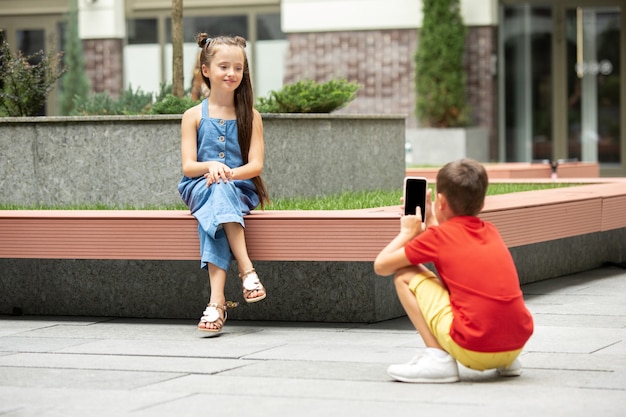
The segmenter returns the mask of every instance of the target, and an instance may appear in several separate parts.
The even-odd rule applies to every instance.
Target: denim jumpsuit
[[[192,215],[197,219],[201,254],[201,268],[208,269],[208,262],[222,269],[227,270],[232,260],[232,254],[222,223],[235,222],[245,226],[243,216],[259,205],[260,201],[256,193],[256,188],[251,180],[236,180],[225,183],[221,180],[207,187],[207,180],[202,176],[195,178],[183,177],[177,187],[182,199],[189,208]],[[237,120],[228,120],[209,118],[208,99],[202,101],[202,118],[199,124],[197,135],[197,160],[202,162],[207,161],[219,161],[231,168],[240,167],[243,163],[241,152],[238,141]]]

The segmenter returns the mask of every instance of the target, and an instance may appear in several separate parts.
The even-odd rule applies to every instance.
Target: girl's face
[[[237,46],[220,45],[215,47],[215,52],[210,61],[209,68],[202,64],[202,71],[205,76],[211,80],[211,90],[220,89],[227,91],[234,91],[240,84],[243,78],[245,59],[244,53],[241,48]]]

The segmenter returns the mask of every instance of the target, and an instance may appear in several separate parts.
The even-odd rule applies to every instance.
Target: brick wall
[[[415,30],[383,30],[379,31],[368,31],[289,34],[289,51],[285,65],[285,84],[305,79],[311,79],[321,82],[336,78],[343,78],[363,85],[357,95],[357,99],[339,112],[354,114],[403,114],[410,115],[414,113],[415,102],[413,60],[416,44]]]
[[[467,96],[474,125],[488,128],[490,133],[490,160],[497,160],[498,154],[497,124],[498,112],[498,86],[493,57],[497,54],[497,29],[493,27],[470,27],[467,33],[464,62],[467,72]]]
[[[360,83],[362,87],[355,101],[339,112],[344,113],[362,113],[403,114],[407,116],[406,128],[419,127],[415,115],[415,71],[414,56],[418,42],[418,32],[412,29],[313,33],[294,33],[288,35],[290,45],[285,65],[285,84],[304,79],[312,79],[320,82],[339,77]],[[467,70],[467,90],[473,124],[488,128],[490,132],[490,159],[497,158],[497,80],[492,71],[492,57],[497,51],[496,27],[469,27],[466,41],[465,63]]]
[[[97,93],[102,92],[107,92],[113,97],[118,97],[123,90],[123,39],[92,39],[90,40],[83,40],[83,44],[86,74],[91,84],[92,91]]]

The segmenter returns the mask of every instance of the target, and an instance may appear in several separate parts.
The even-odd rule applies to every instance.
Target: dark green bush
[[[138,88],[134,92],[131,85],[129,88],[124,91],[117,101],[118,110],[123,114],[132,114],[143,113],[149,110],[154,98],[153,93],[145,92],[140,89],[142,88]]]
[[[62,53],[45,53],[41,51],[25,57],[21,51],[13,54],[6,41],[1,41],[0,46],[0,116],[16,117],[23,116],[36,116],[40,113],[48,95],[57,81],[67,69],[59,63]]]
[[[262,97],[257,100],[256,109],[262,113],[329,113],[345,106],[355,98],[357,92],[361,86],[358,84],[341,79],[337,79],[322,83],[318,83],[311,80],[299,81],[295,83],[285,85],[280,91],[271,91],[267,97]]]
[[[65,43],[64,62],[67,67],[67,71],[60,80],[59,99],[61,115],[67,115],[71,114],[75,104],[74,97],[78,96],[84,98],[88,96],[91,89],[89,80],[86,74],[85,69],[82,42],[79,37],[78,30],[78,19],[77,4],[71,1],[70,10],[67,16],[67,24],[65,28]]]
[[[113,99],[108,93],[104,92],[94,94],[86,98],[75,97],[75,108],[71,115],[129,115],[152,114],[182,114],[187,109],[199,103],[199,101],[194,101],[188,96],[180,98],[171,94],[171,85],[161,84],[159,92],[155,99],[153,94],[144,92],[138,87],[136,91],[130,87],[117,99]]]
[[[117,114],[114,109],[116,105],[115,102],[108,93],[96,93],[86,97],[74,96],[74,107],[70,115],[108,115]]]
[[[161,83],[160,86],[160,90],[158,94],[156,95],[155,102],[158,102],[164,100],[166,96],[172,94],[172,84],[165,83]],[[190,90],[189,93],[190,95]]]
[[[131,86],[125,90],[119,98],[113,99],[107,92],[97,93],[85,98],[76,96],[74,109],[71,115],[123,115],[144,114],[149,112],[153,99],[153,94],[144,92],[139,88],[134,91]]]
[[[460,0],[423,0],[423,23],[419,37],[419,46],[415,56],[416,64],[417,103],[416,110],[418,119],[427,125],[435,127],[451,127],[462,126],[467,123],[466,80],[463,58],[466,31],[460,11]]]
[[[156,114],[182,114],[186,110],[191,107],[199,103],[201,101],[194,101],[191,97],[187,96],[180,98],[175,96],[171,94],[168,94],[161,99],[155,102],[152,106],[150,112]]]

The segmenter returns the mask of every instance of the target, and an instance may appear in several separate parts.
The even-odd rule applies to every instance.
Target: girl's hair
[[[197,43],[202,50],[200,54],[200,66],[204,65],[208,68],[219,46],[233,46],[241,48],[244,59],[244,68],[242,81],[235,91],[234,100],[237,121],[238,135],[238,140],[241,151],[244,165],[248,162],[248,155],[250,147],[254,114],[253,111],[253,91],[250,76],[247,55],[245,51],[246,41],[242,36],[220,36],[213,38],[209,38],[207,33],[199,33],[196,37]],[[266,185],[261,177],[258,176],[252,179],[257,191],[261,204],[261,208],[264,208],[265,204],[270,202]],[[211,87],[210,79],[201,74],[205,83],[210,91]]]
[[[437,193],[443,194],[446,198],[451,209],[456,215],[463,216],[477,216],[482,209],[484,202],[488,185],[488,176],[483,165],[476,161],[468,158],[464,158],[456,161],[450,162],[440,169],[437,175],[436,182]]]

